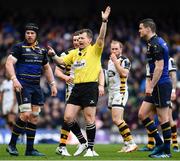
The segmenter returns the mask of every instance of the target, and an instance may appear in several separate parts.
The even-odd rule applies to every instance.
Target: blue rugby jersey
[[[168,69],[169,51],[167,44],[162,38],[155,35],[147,42],[147,73],[149,73],[149,74],[152,79],[155,67],[155,61],[158,60],[164,60],[164,65],[163,69],[162,74],[157,84],[161,84],[163,83],[170,82],[169,72]]]
[[[36,43],[36,45],[32,46],[30,46],[24,41],[13,46],[10,52],[16,59],[17,57],[17,61],[15,65],[15,70],[17,78],[22,84],[26,83],[31,84],[39,84],[40,82],[40,78],[42,74],[43,66],[48,63],[47,54],[47,50],[42,47]]]

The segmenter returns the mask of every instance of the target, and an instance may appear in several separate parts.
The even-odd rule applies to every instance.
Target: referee
[[[85,118],[86,124],[86,132],[87,136],[88,144],[81,144],[76,152],[74,156],[81,154],[84,150],[88,149],[87,150],[84,156],[89,157],[94,157],[93,151],[96,129],[95,122],[96,106],[98,99],[98,77],[100,72],[101,66],[101,57],[104,45],[105,34],[106,34],[108,18],[111,10],[109,5],[104,12],[102,10],[102,24],[100,30],[100,32],[94,45],[91,44],[93,37],[92,31],[88,29],[82,29],[79,36],[79,49],[70,50],[68,55],[63,57],[58,57],[52,48],[48,47],[49,48],[48,55],[52,57],[57,64],[71,65],[75,68],[74,73],[75,71],[74,80],[75,86],[73,87],[72,92],[66,106],[64,118],[65,121],[68,125],[71,131],[76,134],[80,133],[80,129],[75,122],[76,117],[81,107],[84,111],[83,113]]]

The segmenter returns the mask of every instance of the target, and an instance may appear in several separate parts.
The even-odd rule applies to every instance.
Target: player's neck
[[[150,39],[156,35],[156,33],[149,33],[146,38],[147,41],[151,40]]]

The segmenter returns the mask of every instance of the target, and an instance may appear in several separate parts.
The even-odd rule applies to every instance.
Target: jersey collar
[[[37,48],[39,48],[38,45],[38,41],[35,42],[34,45],[30,45],[26,42],[28,41],[24,41],[23,45],[24,43],[23,47],[26,48],[32,48],[33,50]]]
[[[85,55],[87,52],[87,50],[91,44],[89,45],[83,49],[79,49],[78,54],[79,56],[83,55],[81,56],[85,56]]]
[[[157,34],[156,34],[150,38],[147,42],[148,43],[152,42],[157,36]]]

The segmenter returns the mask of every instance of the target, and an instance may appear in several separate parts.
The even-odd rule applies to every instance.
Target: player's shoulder
[[[70,53],[79,51],[79,49],[77,48],[71,48],[65,51],[66,55],[70,54]]]
[[[66,50],[65,53],[68,54],[71,50],[75,50],[75,48],[70,48]]]
[[[151,49],[152,51],[152,49],[160,44],[159,41],[160,37],[159,37],[156,35],[155,35],[152,37],[151,38],[148,42],[149,45]]]
[[[176,65],[175,60],[171,57],[169,57],[169,63],[168,61],[169,65],[169,71],[177,70],[175,69],[177,68]]]
[[[123,56],[120,56],[121,67],[122,66],[125,68],[130,70],[131,66],[131,62],[130,61],[127,57],[122,55]]]
[[[79,48],[73,48],[67,52],[69,53],[67,54],[70,54],[75,53],[73,54],[79,53]]]
[[[151,52],[156,53],[161,53],[163,50],[164,46],[168,45],[166,43],[161,37],[155,36],[151,42],[149,43],[151,44],[150,48]]]
[[[43,51],[47,51],[47,49],[45,48],[46,47],[41,44],[39,43],[38,42],[37,47],[39,47],[39,49]]]
[[[19,42],[11,46],[10,54],[13,54],[18,53],[19,54],[22,50],[23,44],[25,43],[21,42]]]
[[[74,51],[75,48],[70,48],[62,52],[57,52],[57,55],[60,56],[65,56]]]
[[[159,36],[155,36],[151,42],[151,46],[156,49],[156,48],[160,47],[167,46],[167,44],[165,40],[161,37]]]
[[[61,52],[63,53],[57,53],[58,56],[66,56],[67,55],[66,52]]]
[[[15,44],[11,47],[16,48],[14,47],[18,48],[22,48],[23,45],[24,47],[24,42],[19,42]]]
[[[90,44],[88,47],[89,50],[96,49],[94,50],[100,49],[104,47],[104,45],[100,46],[96,41],[94,44]]]
[[[74,53],[80,50],[76,48],[70,48],[64,52],[66,55],[71,54],[69,53]]]
[[[129,60],[126,56],[122,55],[119,57],[119,58],[121,62],[124,61],[129,61]]]

